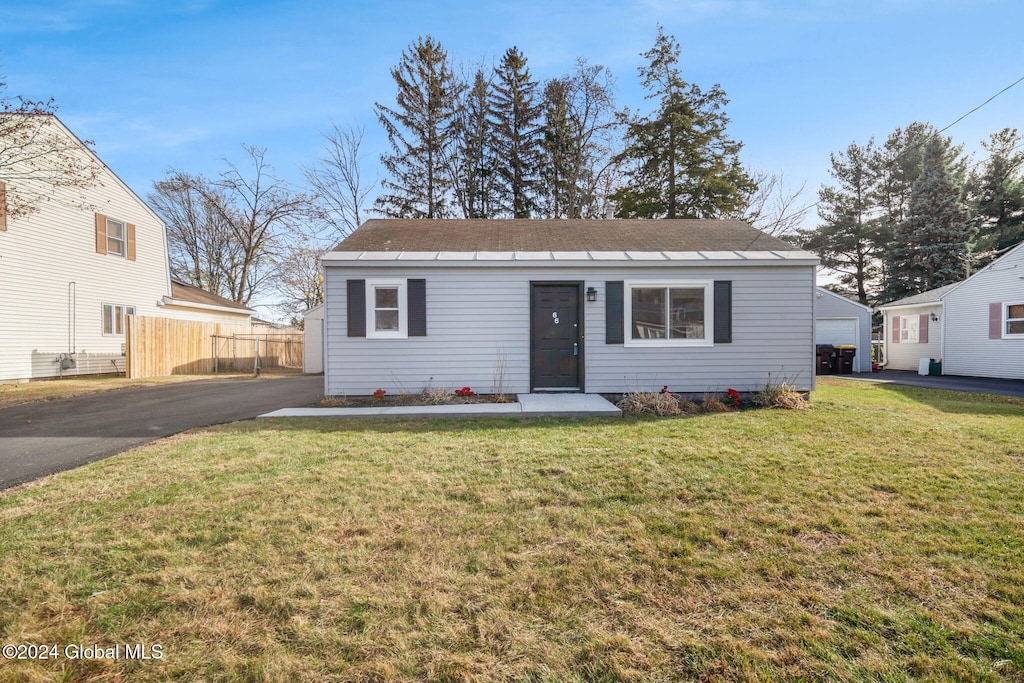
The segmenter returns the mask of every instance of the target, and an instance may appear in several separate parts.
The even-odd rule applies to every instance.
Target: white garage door
[[[853,319],[817,319],[816,324],[816,344],[844,345],[858,345],[857,334],[857,321]]]

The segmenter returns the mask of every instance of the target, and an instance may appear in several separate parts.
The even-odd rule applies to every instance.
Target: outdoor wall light
[[[930,314],[930,318],[932,322],[936,322],[939,320],[939,316],[935,313],[934,312]]]
[[[597,297],[597,290],[592,286],[586,290],[586,296],[588,302],[595,302]]]

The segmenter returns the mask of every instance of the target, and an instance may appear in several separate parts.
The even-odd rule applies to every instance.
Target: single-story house
[[[943,294],[942,347],[940,353],[943,374],[1013,379],[1024,379],[1024,241],[1008,251],[1002,256],[964,281],[952,287]]]
[[[389,393],[417,392],[426,387],[470,388],[479,393],[570,391],[600,393],[669,390],[701,394],[736,389],[745,393],[785,381],[804,391],[814,387],[814,325],[816,256],[765,234],[740,221],[710,220],[369,220],[323,257],[326,293],[324,309],[325,389],[326,395],[368,395],[381,388]]]
[[[872,309],[822,287],[817,287],[815,309],[815,344],[850,345],[857,347],[853,370],[858,373],[871,371],[871,323]]]
[[[883,314],[883,334],[885,352],[884,369],[918,371],[922,358],[938,360],[942,357],[943,317],[943,296],[957,285],[952,284],[900,299],[877,308]]]

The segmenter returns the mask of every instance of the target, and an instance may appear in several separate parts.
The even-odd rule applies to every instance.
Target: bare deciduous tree
[[[327,142],[325,155],[311,167],[304,169],[305,179],[315,194],[313,203],[318,219],[332,230],[330,240],[342,239],[356,229],[365,218],[367,199],[378,183],[376,179],[366,182],[362,168],[363,156],[359,153],[366,129],[360,125],[354,125],[344,128],[334,124],[331,132],[324,135]]]
[[[782,174],[775,174],[760,170],[750,171],[750,177],[758,188],[751,195],[745,208],[738,217],[765,233],[777,237],[794,236],[806,212],[800,210],[799,201],[804,192],[805,183],[795,190],[785,190]]]
[[[189,282],[246,305],[259,293],[267,289],[277,273],[276,261],[280,256],[284,236],[297,230],[309,213],[309,197],[295,191],[274,175],[273,169],[265,160],[265,148],[243,146],[250,159],[251,168],[245,174],[231,161],[217,180],[172,170],[166,179],[154,185],[153,203],[169,226],[168,235],[172,252],[184,255],[178,264],[185,264],[191,259],[206,259],[200,266],[176,269],[174,274]],[[215,277],[211,276],[204,282],[201,274],[205,272],[220,273]]]
[[[57,191],[62,189],[83,190],[97,183],[103,166],[88,150],[91,142],[79,140],[67,132],[56,118],[54,101],[33,101],[6,96],[6,83],[0,82],[0,183],[4,183],[5,191],[0,198],[0,212],[11,218],[25,216],[37,210],[42,202],[51,200],[68,201],[75,206],[83,206],[87,203],[84,197]]]
[[[296,235],[294,241],[290,241],[283,250],[278,262],[277,276],[278,290],[283,298],[277,307],[296,324],[303,312],[322,303],[324,299],[324,275],[320,262],[325,250],[307,236]]]

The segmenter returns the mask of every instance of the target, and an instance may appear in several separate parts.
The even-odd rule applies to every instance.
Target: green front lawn
[[[758,410],[680,418],[582,420],[270,421],[240,423],[187,434],[0,495],[0,643],[160,644],[161,660],[0,662],[0,680],[366,680],[515,681],[832,680],[1024,680],[1024,401],[826,379],[806,411]]]

